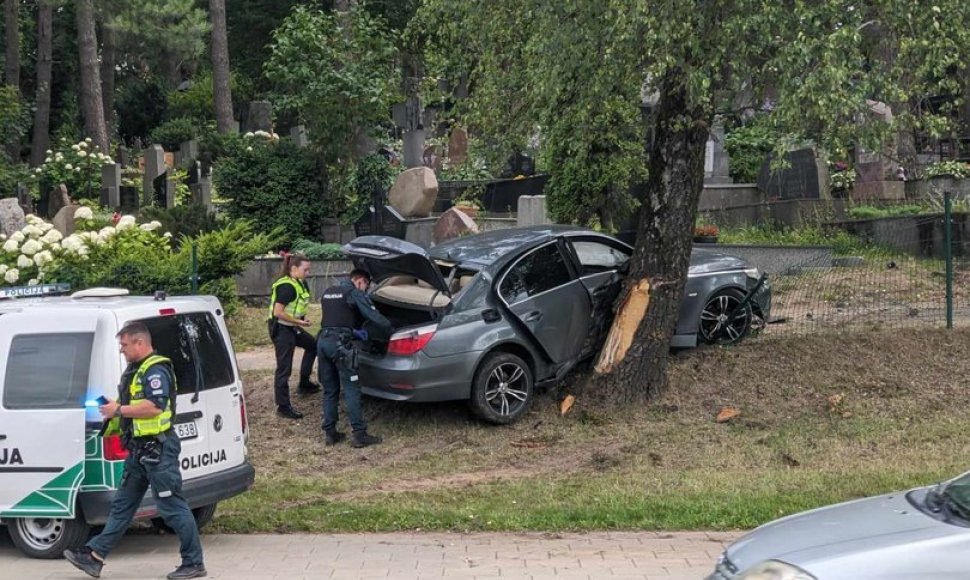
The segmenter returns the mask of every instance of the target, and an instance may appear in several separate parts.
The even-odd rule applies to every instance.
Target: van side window
[[[194,393],[198,382],[200,391],[227,386],[235,382],[229,352],[215,319],[210,313],[198,312],[140,320],[150,329],[156,352],[171,359],[175,370],[179,394]]]
[[[3,407],[7,409],[83,409],[87,390],[94,333],[46,333],[15,336],[12,341],[4,381]]]

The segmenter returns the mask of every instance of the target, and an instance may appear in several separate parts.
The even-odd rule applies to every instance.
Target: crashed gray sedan
[[[714,572],[707,580],[856,580],[863,579],[900,580],[907,579],[962,580],[970,577],[970,471],[941,485],[853,501],[789,516],[759,527],[730,545],[721,557]]]
[[[392,237],[361,236],[343,247],[356,266],[370,272],[374,285],[370,294],[376,306],[397,329],[391,336],[381,336],[374,330],[360,357],[359,379],[364,393],[383,398],[414,402],[468,400],[474,413],[492,423],[511,423],[527,411],[537,386],[558,381],[579,362],[598,353],[612,322],[613,309],[633,248],[613,237],[587,230],[562,225],[496,231],[465,237],[427,249]],[[673,345],[687,348],[701,342],[731,343],[741,339],[769,315],[770,289],[758,270],[736,257],[695,249]]]

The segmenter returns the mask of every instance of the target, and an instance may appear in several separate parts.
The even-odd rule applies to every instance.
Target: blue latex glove
[[[356,329],[352,331],[353,337],[361,341],[366,341],[368,338],[368,332],[364,329]]]

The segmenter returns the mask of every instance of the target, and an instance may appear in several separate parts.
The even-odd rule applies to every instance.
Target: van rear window
[[[227,386],[235,382],[228,349],[212,314],[201,312],[145,319],[141,320],[150,330],[156,352],[172,360],[178,385],[178,394],[195,393],[197,383],[200,391]]]
[[[15,336],[12,341],[4,380],[3,407],[7,409],[83,409],[88,382],[94,333],[46,333]]]

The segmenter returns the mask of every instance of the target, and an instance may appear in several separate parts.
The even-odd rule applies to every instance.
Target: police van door
[[[0,517],[74,517],[76,495],[84,473],[85,404],[89,384],[92,355],[96,349],[95,338],[97,315],[93,312],[68,313],[59,311],[55,317],[48,310],[45,317],[39,312],[17,312],[0,316]]]

